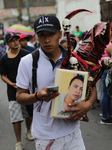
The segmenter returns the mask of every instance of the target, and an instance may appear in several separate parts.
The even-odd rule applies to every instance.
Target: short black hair
[[[74,50],[77,44],[77,42],[75,38],[74,37],[70,37],[70,43],[72,47],[73,45],[73,50]]]
[[[27,35],[28,41],[32,40],[33,38],[33,36],[31,35]]]
[[[84,76],[79,74],[78,75],[72,78],[69,84],[69,87],[75,79],[78,79],[82,81],[83,83],[84,81]]]
[[[76,28],[79,28],[79,26],[76,26]]]
[[[67,39],[65,38],[61,40],[60,43],[61,44],[68,42],[67,41]]]

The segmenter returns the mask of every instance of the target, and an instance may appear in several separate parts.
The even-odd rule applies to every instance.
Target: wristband
[[[36,99],[40,101],[42,101],[38,98],[37,93],[39,92],[36,92],[35,95]]]

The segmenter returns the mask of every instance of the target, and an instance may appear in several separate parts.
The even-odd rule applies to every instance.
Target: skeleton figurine
[[[74,70],[78,70],[78,66],[79,66],[77,58],[73,57],[71,57],[70,60],[71,68]]]
[[[75,15],[78,13],[85,11],[87,11],[91,13],[89,10],[84,9],[80,9],[72,12],[66,16],[64,21],[63,22],[63,27],[66,33],[67,33],[67,37],[68,45],[67,44],[68,50],[64,59],[63,60],[61,67],[63,69],[69,69],[68,65],[73,66],[75,60],[72,60],[72,57],[74,57],[78,59],[78,65],[79,63],[78,70],[81,71],[87,71],[89,74],[89,79],[87,83],[87,90],[85,98],[83,101],[84,102],[88,101],[91,97],[91,93],[92,89],[95,85],[99,78],[100,78],[102,74],[101,65],[100,67],[99,60],[101,59],[103,52],[104,54],[104,49],[109,42],[110,40],[110,27],[108,23],[106,22],[102,22],[95,24],[93,28],[89,31],[88,32],[84,38],[81,45],[78,47],[77,52],[78,53],[74,52],[73,51],[71,55],[70,41],[69,30],[71,25],[68,20],[69,20]],[[88,121],[88,117],[84,115],[83,119],[84,121]]]
[[[68,33],[68,39],[70,38],[69,35],[70,30],[71,26],[71,23],[69,19],[65,18],[62,23],[63,28],[66,33]],[[77,58],[73,57],[70,57],[70,61],[69,59],[70,64],[70,68],[74,70],[78,70],[78,62]],[[69,48],[68,52],[70,50],[71,51],[70,43],[68,43]],[[70,41],[68,41],[68,42],[69,42]]]

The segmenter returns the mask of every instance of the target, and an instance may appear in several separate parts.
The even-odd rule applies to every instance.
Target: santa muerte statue
[[[72,17],[78,13],[85,11],[87,11],[91,13],[89,10],[83,9],[80,9],[76,10],[67,15],[64,20],[63,23],[64,32],[66,32],[67,36],[68,49],[65,57],[61,66],[62,69],[70,69],[83,71],[87,71],[89,74],[89,76],[87,84],[87,90],[85,99],[81,100],[84,102],[88,100],[90,98],[91,94],[91,90],[95,85],[98,80],[101,76],[102,74],[101,67],[99,63],[100,58],[101,59],[103,52],[104,54],[104,49],[109,42],[110,38],[110,28],[109,23],[105,22],[102,22],[95,24],[93,28],[87,33],[82,41],[81,45],[78,47],[77,52],[71,52],[70,39],[70,29],[71,25],[70,20]],[[87,121],[89,120],[86,114],[85,115],[82,119],[82,120]]]

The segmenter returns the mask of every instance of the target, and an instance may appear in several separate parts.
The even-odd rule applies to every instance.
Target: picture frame
[[[74,103],[76,101],[80,101],[84,99],[86,94],[87,86],[88,76],[88,72],[82,71],[73,70],[61,69],[57,69],[56,71],[55,82],[54,86],[59,86],[59,93],[61,94],[52,100],[51,109],[51,116],[49,117],[60,118],[64,118],[62,119],[69,117],[72,113],[73,112],[64,112],[65,110],[67,111],[69,109],[69,105],[67,104]]]

